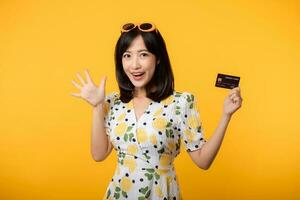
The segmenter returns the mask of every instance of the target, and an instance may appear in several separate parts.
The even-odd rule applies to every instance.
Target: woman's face
[[[122,58],[122,62],[123,68],[127,76],[128,76],[130,80],[137,90],[144,89],[145,89],[146,84],[152,79],[155,69],[156,63],[156,59],[155,55],[148,51],[144,43],[143,39],[141,35],[138,35],[132,42],[128,49],[123,53]]]

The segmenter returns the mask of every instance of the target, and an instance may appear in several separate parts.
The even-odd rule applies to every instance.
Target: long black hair
[[[160,101],[164,99],[173,94],[174,88],[174,78],[166,46],[163,38],[158,30],[149,32],[142,32],[136,27],[130,31],[122,33],[119,38],[115,47],[115,71],[118,84],[120,92],[120,100],[125,103],[128,103],[133,97],[134,86],[124,71],[122,63],[122,57],[123,53],[127,50],[132,42],[137,36],[141,35],[144,41],[146,47],[149,52],[153,53],[156,57],[156,61],[155,71],[152,78],[145,87],[146,91],[146,96],[156,102]],[[152,89],[155,88],[155,90]]]

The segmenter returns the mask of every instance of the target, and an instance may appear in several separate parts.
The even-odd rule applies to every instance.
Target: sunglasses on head
[[[154,24],[153,23],[149,23],[147,22],[145,23],[127,23],[123,25],[122,25],[121,29],[121,33],[128,32],[136,28],[137,26],[139,30],[143,32],[151,32],[155,30],[157,33],[157,30]]]

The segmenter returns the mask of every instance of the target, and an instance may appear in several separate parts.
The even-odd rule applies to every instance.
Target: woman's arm
[[[75,81],[72,80],[73,85],[80,90],[80,93],[73,93],[70,95],[83,99],[93,106],[93,119],[92,123],[91,144],[91,152],[92,156],[95,161],[101,161],[105,159],[109,154],[111,152],[112,146],[108,137],[107,136],[106,131],[104,125],[104,117],[107,111],[105,111],[105,86],[107,77],[102,78],[101,82],[99,87],[95,85],[87,69],[85,71],[86,78],[86,82],[79,73],[76,74],[81,83],[80,85]]]
[[[210,139],[203,145],[201,149],[195,151],[189,152],[189,154],[195,164],[199,167],[206,170],[209,168],[217,154],[221,145],[228,125],[231,118],[231,115],[229,115],[223,114],[219,123],[214,133]]]
[[[242,99],[239,86],[230,91],[228,96],[225,98],[223,112],[221,119],[214,133],[210,139],[203,145],[201,149],[191,152],[189,152],[189,154],[196,165],[201,168],[206,170],[209,168],[217,154],[221,145],[228,125],[232,115],[234,113],[241,107],[242,103]]]
[[[105,116],[104,110],[104,106],[103,104],[99,104],[93,108],[93,118],[92,125],[91,146],[91,153],[94,160],[98,162],[101,161],[105,160],[105,159],[110,153],[112,149],[112,146],[108,136],[107,136],[105,127],[104,126],[104,114]]]

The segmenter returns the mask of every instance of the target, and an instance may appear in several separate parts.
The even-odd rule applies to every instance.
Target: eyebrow
[[[141,49],[136,52],[139,52],[145,51],[149,52],[147,49]],[[128,52],[130,53],[132,52],[127,50],[124,52]]]

